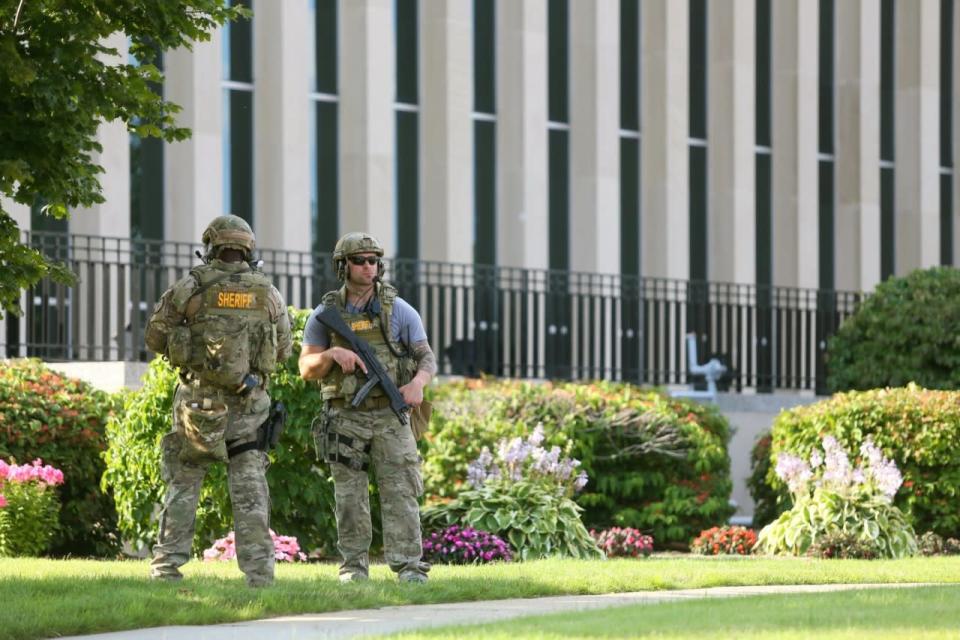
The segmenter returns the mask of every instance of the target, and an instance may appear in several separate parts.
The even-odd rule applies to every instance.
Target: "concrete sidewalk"
[[[355,636],[385,634],[425,627],[498,621],[523,616],[566,612],[617,606],[706,598],[778,594],[812,593],[873,588],[899,588],[928,585],[911,584],[856,584],[724,587],[667,591],[651,591],[585,596],[565,596],[423,605],[411,605],[282,617],[246,622],[204,626],[172,626],[72,637],[66,639],[107,640],[288,640],[351,638]]]

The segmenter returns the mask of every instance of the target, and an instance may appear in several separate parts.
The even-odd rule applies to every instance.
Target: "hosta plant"
[[[776,474],[787,483],[794,501],[793,507],[764,528],[758,536],[757,552],[765,553],[802,555],[817,541],[829,535],[848,534],[876,549],[877,557],[896,558],[914,555],[917,551],[916,535],[903,513],[891,502],[902,482],[902,477],[896,466],[868,439],[862,444],[860,465],[854,468],[844,450],[831,435],[823,438],[823,453],[815,450],[808,461],[784,452],[777,457]]]
[[[613,527],[602,531],[591,530],[590,533],[596,542],[598,547],[603,551],[608,558],[621,557],[647,557],[652,553],[654,542],[652,536],[644,534],[635,528],[625,527]]]
[[[423,540],[423,559],[434,564],[481,564],[499,561],[509,562],[513,558],[509,544],[498,536],[483,530],[452,525],[442,530],[434,531],[426,535]]]
[[[572,495],[586,485],[586,474],[575,472],[580,462],[570,458],[562,458],[558,446],[548,450],[541,446],[545,438],[542,426],[538,425],[529,437],[500,440],[495,457],[486,447],[468,467],[468,480],[472,488],[460,492],[456,500],[426,509],[423,518],[428,527],[460,524],[492,532],[507,540],[522,561],[556,555],[578,558],[603,558],[602,553],[582,523],[580,515],[582,510],[572,499]]]
[[[755,531],[741,526],[725,526],[721,527],[713,527],[703,531],[691,542],[691,552],[703,555],[745,555],[750,554],[757,542],[757,535]]]

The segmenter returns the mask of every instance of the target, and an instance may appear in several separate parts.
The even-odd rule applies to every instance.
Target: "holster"
[[[271,404],[267,419],[258,427],[256,440],[232,446],[227,451],[228,458],[232,458],[247,451],[255,449],[266,452],[276,447],[280,436],[285,427],[287,412],[282,402],[276,401]]]

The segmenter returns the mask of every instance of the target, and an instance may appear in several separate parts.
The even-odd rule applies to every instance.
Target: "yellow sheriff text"
[[[243,309],[253,308],[255,301],[255,294],[250,293],[226,291],[218,292],[217,301],[217,306],[220,308]]]
[[[373,329],[374,325],[370,320],[359,320],[351,323],[351,328],[354,332],[363,331],[367,331]]]

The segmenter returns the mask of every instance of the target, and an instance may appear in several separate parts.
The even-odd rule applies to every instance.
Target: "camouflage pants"
[[[275,556],[269,529],[270,499],[266,477],[267,455],[256,449],[235,455],[228,463],[228,485],[233,512],[238,564],[250,585],[257,586],[268,584],[273,581]],[[152,576],[179,575],[178,568],[189,560],[194,536],[196,513],[202,483],[211,463],[195,464],[180,462],[179,455],[183,439],[175,430],[164,437],[162,443],[162,475],[167,487],[160,518],[158,541],[153,549]],[[238,417],[233,420],[262,422],[265,416],[253,414]],[[239,439],[239,443],[256,438],[248,435]]]
[[[394,572],[426,574],[430,564],[421,562],[422,550],[418,498],[423,492],[419,455],[410,426],[401,424],[389,408],[364,411],[328,408],[328,431],[350,439],[352,447],[340,442],[338,449],[340,455],[347,459],[369,461],[374,471],[381,501],[383,539],[386,562]],[[368,552],[373,537],[369,502],[368,471],[357,469],[340,462],[332,462],[330,466],[335,485],[336,517],[338,533],[338,549],[342,557],[340,575],[366,575],[368,571]]]

